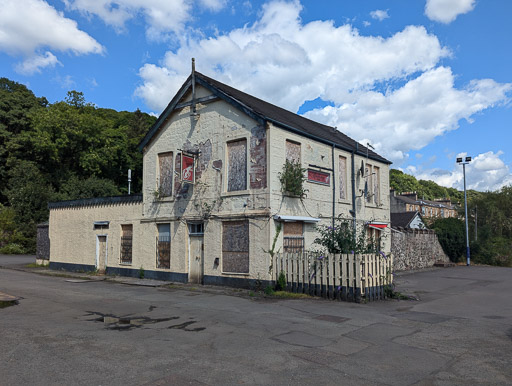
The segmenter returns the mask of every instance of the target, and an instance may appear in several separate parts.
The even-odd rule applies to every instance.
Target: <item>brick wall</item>
[[[408,229],[398,228],[391,231],[391,250],[394,260],[394,271],[398,271],[411,270],[432,267],[436,261],[449,262],[449,259],[444,252],[437,238],[437,236],[433,230]]]

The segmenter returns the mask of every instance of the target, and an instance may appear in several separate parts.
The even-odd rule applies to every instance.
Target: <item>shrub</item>
[[[306,193],[307,191],[304,187],[304,183],[306,179],[305,172],[306,174],[307,169],[301,167],[300,163],[296,163],[286,160],[282,171],[278,175],[281,186],[283,192],[296,196],[302,199],[306,197]]]
[[[432,229],[434,229],[438,237],[438,239],[444,251],[451,261],[458,262],[465,253],[466,246],[465,245],[465,226],[462,220],[455,218],[442,218],[436,220],[432,225]]]
[[[286,290],[286,286],[287,282],[286,281],[286,277],[284,271],[281,271],[279,275],[278,280],[276,284],[276,291],[282,291]]]
[[[26,253],[26,251],[21,245],[14,243],[10,243],[0,248],[0,254],[22,254]]]

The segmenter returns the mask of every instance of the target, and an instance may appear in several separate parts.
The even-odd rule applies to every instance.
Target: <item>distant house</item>
[[[423,221],[422,217],[420,213],[416,211],[410,211],[412,212],[391,213],[391,226],[394,228],[417,229],[425,229],[427,228]]]
[[[457,211],[455,205],[453,205],[449,199],[444,199],[432,201],[430,200],[418,199],[416,192],[404,193],[397,195],[394,190],[390,190],[390,213],[419,212],[423,218],[442,218],[457,217]]]
[[[381,250],[388,254],[391,247],[389,197],[389,161],[334,128],[310,120],[257,98],[197,72],[193,71],[142,141],[139,148],[143,153],[143,193],[138,195],[50,203],[50,268],[76,270],[98,270],[121,275],[136,276],[143,267],[145,277],[206,284],[243,285],[269,280],[270,257],[268,252],[277,236],[275,250],[309,249],[318,235],[316,224],[331,225],[338,216],[348,219],[371,238],[381,240]],[[305,196],[290,193],[284,189],[280,178],[287,160],[303,169]]]

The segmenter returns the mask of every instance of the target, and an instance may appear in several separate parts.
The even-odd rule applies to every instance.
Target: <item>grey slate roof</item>
[[[455,209],[455,205],[450,205],[443,202],[427,200],[419,199],[415,200],[409,197],[397,195],[396,194],[395,198],[403,202],[414,205],[418,205],[434,207],[451,209]]]
[[[380,162],[391,164],[391,162],[332,127],[316,122],[260,99],[199,73],[195,72],[196,83],[208,89],[215,95],[243,111],[261,123],[268,121],[284,129],[330,145],[334,143],[335,147],[361,155]],[[192,79],[190,75],[187,80],[147,134],[138,146],[141,150],[148,144],[180,100],[191,86]]]
[[[391,225],[392,227],[396,227],[407,228],[416,215],[419,215],[419,212],[415,211],[408,211],[410,212],[392,213],[391,214]]]

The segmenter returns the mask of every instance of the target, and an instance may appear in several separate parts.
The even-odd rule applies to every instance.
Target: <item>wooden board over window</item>
[[[247,140],[245,139],[227,143],[228,161],[228,175],[227,188],[228,192],[246,190],[247,188]]]
[[[224,272],[235,273],[249,273],[249,221],[230,221],[228,222],[223,222],[222,245],[222,266]]]
[[[283,251],[286,253],[299,253],[304,251],[304,241],[303,230],[304,222],[284,222],[283,233]]]
[[[380,171],[379,167],[375,166],[374,165],[373,171],[374,175],[373,176],[373,180],[374,188],[373,186],[374,201],[376,205],[380,205]]]
[[[171,151],[166,153],[162,153],[158,155],[159,165],[159,193],[161,197],[166,197],[172,195],[173,167],[173,155]]]
[[[303,234],[303,222],[285,222],[283,232],[284,236],[302,236]]]
[[[346,193],[347,181],[346,157],[340,156],[339,159],[339,191],[340,193],[339,198],[342,199],[346,199],[347,197]]]
[[[122,224],[121,227],[121,253],[120,260],[121,258],[121,263],[130,264],[132,263],[132,245],[133,225],[129,224],[126,225]]]
[[[292,163],[300,163],[301,161],[301,147],[300,143],[298,143],[288,140],[286,140],[286,150],[285,148],[286,156],[286,160]]]

